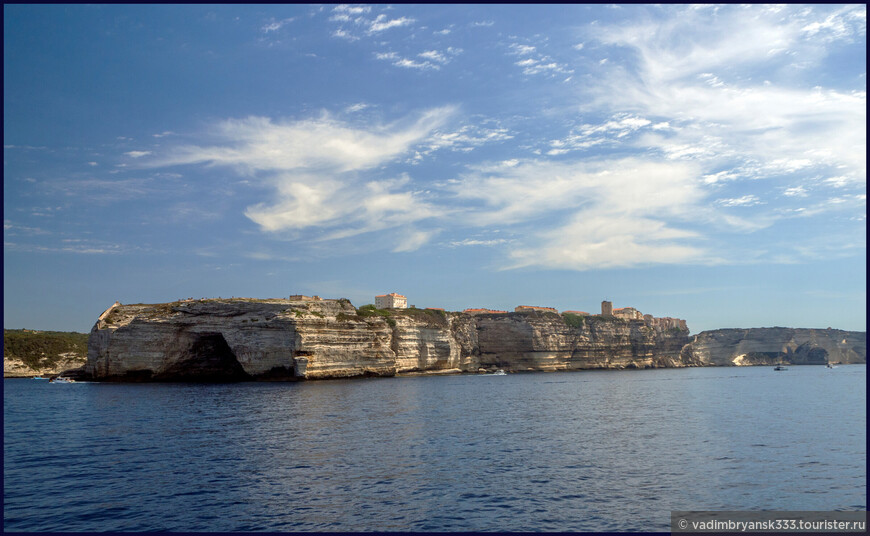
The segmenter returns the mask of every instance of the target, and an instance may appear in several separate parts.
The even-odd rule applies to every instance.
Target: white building
[[[405,296],[395,293],[392,293],[384,295],[379,295],[375,297],[375,307],[379,309],[398,308],[407,308],[407,299]]]
[[[624,319],[629,320],[643,320],[643,314],[635,308],[631,307],[625,307],[623,308],[613,309],[612,313],[615,317]]]

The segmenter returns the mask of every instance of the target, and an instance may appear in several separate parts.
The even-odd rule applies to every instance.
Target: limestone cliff
[[[866,363],[866,333],[827,329],[775,328],[724,329],[701,332],[695,336],[693,341],[684,347],[681,354],[683,362],[701,365],[730,366],[789,364]]]
[[[388,314],[356,308],[347,300],[260,300],[234,299],[190,301],[151,305],[115,305],[101,315],[89,337],[87,364],[80,375],[100,380],[141,381],[287,379],[316,379],[371,375],[386,376],[405,373],[474,372],[482,370],[530,371],[606,368],[636,368],[685,366],[679,351],[688,341],[688,330],[662,328],[640,320],[624,320],[611,317],[563,317],[554,313],[532,312],[476,315],[417,309],[393,310]]]
[[[60,359],[54,362],[42,365],[33,366],[25,362],[21,359],[13,357],[4,356],[4,367],[3,374],[4,378],[28,378],[36,376],[47,377],[61,375],[64,371],[83,366],[86,362],[86,356],[70,352],[65,354],[60,354]]]

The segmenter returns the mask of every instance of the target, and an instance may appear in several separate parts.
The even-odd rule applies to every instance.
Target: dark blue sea
[[[669,369],[337,380],[300,383],[182,384],[57,384],[25,379],[4,380],[4,531],[669,531],[670,510],[866,510],[866,365],[836,367],[804,366],[777,373],[770,367]]]

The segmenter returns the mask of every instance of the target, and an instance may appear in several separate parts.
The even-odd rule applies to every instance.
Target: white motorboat
[[[75,383],[75,380],[68,378],[60,376],[57,377],[49,380],[50,383]]]

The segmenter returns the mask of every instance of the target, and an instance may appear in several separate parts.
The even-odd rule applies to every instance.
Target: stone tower
[[[608,301],[602,301],[601,306],[601,314],[604,316],[612,316],[613,312],[612,306],[612,302]]]

